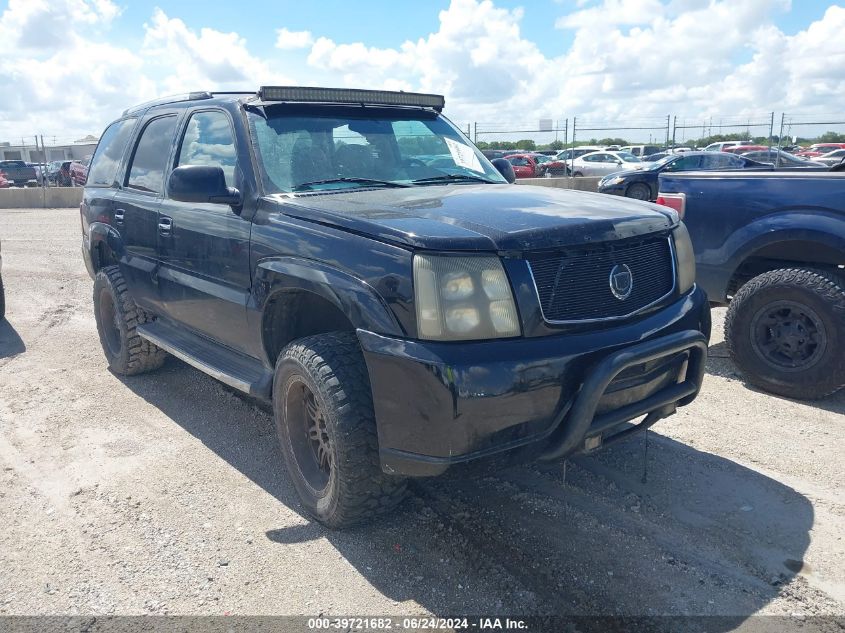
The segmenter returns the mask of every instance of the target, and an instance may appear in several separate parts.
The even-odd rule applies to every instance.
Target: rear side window
[[[155,119],[148,124],[143,131],[136,147],[129,170],[126,184],[129,187],[148,192],[159,193],[163,191],[164,175],[175,130],[176,116],[167,116]]]
[[[227,186],[234,186],[234,175],[236,164],[236,156],[234,140],[230,123],[228,118],[223,112],[215,111],[206,111],[193,114],[189,120],[181,143],[180,150],[176,166],[193,165],[220,166],[223,170]]]
[[[104,131],[91,162],[86,185],[91,186],[111,186],[115,179],[120,162],[130,139],[132,130],[136,121],[135,119],[126,119],[113,123]]]

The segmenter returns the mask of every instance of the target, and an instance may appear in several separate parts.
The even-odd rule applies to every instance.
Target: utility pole
[[[477,140],[478,135],[477,128],[477,121],[473,123],[474,129],[473,141],[477,146],[478,138]]]
[[[777,148],[778,152],[777,153],[775,167],[779,167],[780,159],[780,152],[782,141],[783,132],[785,119],[785,114],[783,111],[781,119],[779,135]]]
[[[673,118],[672,127],[672,149],[674,149],[676,144],[676,137],[677,121],[677,117],[676,114]]]
[[[770,123],[769,140],[768,147],[769,145],[769,150],[771,150],[772,144],[773,128],[774,124],[774,111],[772,111],[771,114]]]
[[[667,114],[666,131],[666,143],[665,143],[668,149],[669,144],[670,124],[670,116],[672,115]]]

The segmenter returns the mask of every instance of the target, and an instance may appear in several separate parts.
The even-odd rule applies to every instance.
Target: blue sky
[[[39,133],[65,136],[97,132],[127,105],[156,96],[199,89],[245,89],[268,83],[345,86],[433,91],[447,95],[447,114],[458,123],[477,121],[492,126],[535,124],[538,118],[590,120],[602,124],[665,120],[667,113],[690,119],[767,117],[772,110],[803,116],[841,112],[845,81],[845,4],[832,0],[438,0],[389,2],[380,0],[301,2],[174,0],[3,0],[0,4],[0,55],[6,60],[0,71],[0,140]]]

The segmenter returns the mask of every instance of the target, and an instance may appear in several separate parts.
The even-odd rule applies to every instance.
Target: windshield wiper
[[[466,174],[451,174],[444,174],[439,176],[416,179],[411,182],[417,184],[456,181],[466,181],[481,182],[493,184],[497,184],[496,182],[483,177]]]
[[[336,178],[326,179],[300,183],[294,186],[292,190],[296,191],[303,187],[308,187],[315,185],[349,182],[364,185],[391,187],[409,187],[410,185],[397,182],[359,177],[340,177]]]

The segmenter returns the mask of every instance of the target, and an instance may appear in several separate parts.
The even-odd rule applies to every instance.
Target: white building
[[[0,160],[22,160],[32,163],[43,163],[56,160],[78,160],[91,157],[99,140],[91,134],[70,144],[60,145],[51,145],[45,142],[46,148],[36,147],[34,143],[24,145],[7,142],[0,142]],[[46,158],[44,155],[46,149]]]

